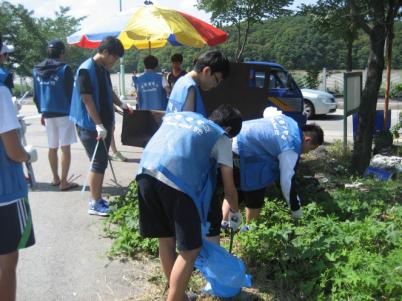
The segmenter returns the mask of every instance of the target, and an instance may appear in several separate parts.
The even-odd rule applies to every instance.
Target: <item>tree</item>
[[[22,76],[30,76],[32,72],[32,67],[46,56],[46,46],[48,41],[57,38],[65,41],[67,36],[77,30],[80,23],[84,18],[76,18],[68,16],[70,9],[67,7],[61,7],[55,13],[56,19],[44,18],[37,19],[33,16],[33,12],[28,10],[21,5],[14,5],[5,1],[0,4],[0,31],[3,35],[3,40],[13,45],[15,49],[10,58],[9,63],[18,74]],[[82,61],[85,56],[86,51],[73,49],[71,52],[73,58],[78,61]]]
[[[369,164],[371,156],[373,133],[375,122],[376,109],[378,94],[382,80],[382,75],[384,68],[384,51],[385,41],[388,35],[392,33],[395,19],[402,5],[402,0],[378,0],[368,1],[348,0],[352,19],[356,27],[360,28],[369,36],[370,46],[370,52],[368,60],[366,83],[362,93],[361,103],[358,114],[359,114],[358,134],[354,146],[352,158],[352,168],[362,174]]]
[[[236,36],[237,44],[235,56],[237,61],[241,61],[248,37],[250,28],[253,24],[258,23],[267,18],[282,15],[290,14],[289,10],[285,9],[285,7],[293,3],[293,0],[197,0],[197,8],[207,11],[212,13],[212,17],[213,23],[219,26],[232,25],[236,28]]]
[[[350,18],[348,24],[353,24],[354,28],[363,30],[369,37],[369,55],[367,63],[367,76],[358,113],[359,117],[358,134],[354,144],[352,159],[352,169],[362,174],[369,164],[371,156],[374,127],[378,94],[382,80],[382,75],[384,68],[384,51],[385,41],[387,37],[392,31],[394,25],[394,21],[400,11],[402,0],[348,0],[344,1],[338,0],[320,0],[315,6],[315,11],[328,20],[336,20],[338,13],[336,7],[344,13],[344,18]],[[326,9],[333,5],[333,9]]]
[[[2,33],[4,42],[14,45],[15,50],[10,57],[9,64],[14,66],[18,74],[27,75],[31,73],[32,61],[36,61],[40,59],[40,52],[38,49],[42,43],[46,43],[46,39],[41,33],[40,28],[36,21],[32,16],[32,12],[27,11],[22,5],[15,6],[8,2],[2,2],[0,8],[0,30]]]
[[[325,1],[321,0],[315,6],[307,5],[302,5],[302,11],[310,16],[313,24],[317,30],[323,33],[329,33],[338,39],[342,39],[347,45],[347,62],[346,64],[348,72],[353,70],[352,62],[352,56],[353,44],[357,37],[357,29],[349,14],[349,8],[347,4],[347,0],[329,0]]]

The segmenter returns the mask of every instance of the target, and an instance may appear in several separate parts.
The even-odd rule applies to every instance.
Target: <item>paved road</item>
[[[402,110],[402,101],[393,100],[389,100],[389,109],[392,110]],[[336,100],[338,109],[343,109],[344,104],[344,100],[343,97],[337,97]],[[378,98],[377,103],[377,110],[383,110],[384,108],[384,98]]]
[[[93,300],[121,300],[129,296],[135,300],[150,286],[146,280],[154,264],[144,265],[136,261],[131,261],[124,263],[115,260],[111,261],[105,256],[111,245],[111,240],[102,236],[102,218],[87,215],[87,206],[88,192],[82,197],[80,190],[61,192],[50,185],[50,170],[47,159],[47,142],[44,129],[37,119],[29,122],[33,123],[27,129],[27,141],[38,149],[40,159],[33,165],[39,188],[29,193],[29,197],[32,209],[35,234],[37,240],[36,245],[20,252],[20,259],[18,267],[18,285],[17,300],[26,301],[80,300],[84,301]],[[140,149],[118,146],[124,155],[131,159],[128,163],[113,162],[116,174],[122,186],[127,187],[136,171],[140,154]],[[88,168],[89,162],[80,143],[72,145],[72,161],[71,172],[80,177],[76,181],[82,184]],[[115,188],[110,180],[112,176],[109,168],[106,174],[105,191],[113,196],[121,191]],[[33,105],[23,105],[23,115],[36,115],[36,110]],[[121,129],[121,120],[118,116],[116,128]]]
[[[330,142],[337,140],[343,140],[343,108],[342,102],[340,105],[341,109],[337,109],[336,112],[325,115],[317,116],[313,119],[307,122],[311,123],[313,122],[319,124],[323,128],[324,132],[324,137],[325,141]],[[402,110],[402,102],[395,103],[390,106],[391,114],[391,127],[397,123],[399,114]],[[352,116],[348,116],[347,121],[347,137],[348,141],[353,141],[353,133]],[[380,103],[377,108],[378,110],[382,109],[382,105]]]

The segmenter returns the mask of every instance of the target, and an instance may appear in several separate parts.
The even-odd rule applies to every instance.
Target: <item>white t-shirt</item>
[[[229,167],[233,167],[233,158],[231,142],[230,138],[226,135],[222,135],[217,141],[211,151],[211,157],[215,159],[219,165],[225,165]],[[177,190],[181,191],[181,189],[177,186],[163,174],[157,171],[150,170],[144,169],[144,174],[147,174],[157,179],[163,183]]]
[[[13,105],[12,100],[12,96],[8,88],[4,86],[0,86],[0,134],[8,132],[12,130],[20,128],[20,125],[17,118],[17,114]]]
[[[289,207],[290,205],[290,194],[292,182],[293,175],[295,174],[295,169],[299,156],[294,150],[288,150],[283,152],[278,155],[280,174],[280,183],[282,192],[285,199]],[[297,197],[298,201],[299,199],[298,195]]]
[[[12,102],[12,96],[8,88],[4,86],[0,86],[0,135],[9,131],[20,128],[20,125],[17,118],[15,108]],[[5,203],[0,203],[0,206],[5,206],[14,203],[18,201],[18,199]]]

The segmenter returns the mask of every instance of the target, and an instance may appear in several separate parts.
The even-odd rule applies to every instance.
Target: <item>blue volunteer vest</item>
[[[82,63],[77,71],[75,78],[70,111],[70,119],[77,125],[82,128],[89,130],[95,131],[96,127],[89,114],[86,109],[85,105],[80,94],[79,81],[78,77],[80,69],[84,69],[88,70],[92,88],[92,98],[95,104],[97,112],[100,112],[99,85],[96,73],[95,63],[91,57]],[[112,88],[110,82],[106,77],[107,100],[111,110],[113,110]],[[104,76],[107,77],[107,74]]]
[[[243,122],[241,131],[237,137],[239,155],[240,159],[240,176],[241,190],[248,191],[264,188],[279,178],[279,164],[278,155],[287,150],[293,150],[300,155],[302,148],[302,135],[296,122],[291,118],[284,115],[272,116],[274,117],[251,120]]]
[[[202,223],[206,222],[212,194],[215,184],[217,168],[217,164],[216,160],[210,157],[212,149],[219,137],[225,133],[221,127],[203,117],[199,114],[191,112],[182,112],[180,113],[173,113],[165,115],[162,125],[147,144],[143,152],[138,174],[144,173],[144,169],[152,171],[157,171],[161,173],[176,185],[182,191],[192,198],[197,208]]]
[[[135,79],[135,83],[138,95],[139,109],[144,110],[166,110],[167,102],[167,97],[166,92],[162,85],[162,76],[154,71],[146,71]]]
[[[179,112],[183,111],[183,110],[190,86],[195,88],[195,108],[194,112],[196,112],[206,117],[206,113],[198,85],[196,83],[188,74],[179,78],[176,82],[171,93],[166,110],[167,113],[175,112]]]
[[[0,204],[9,202],[27,196],[28,192],[28,187],[23,172],[22,164],[18,162],[13,161],[9,159],[6,153],[3,143],[0,138]]]
[[[46,80],[39,76],[34,69],[33,73],[35,94],[39,102],[40,106],[40,112],[59,113],[68,115],[70,112],[70,101],[67,97],[65,87],[65,71],[68,65],[62,65]]]
[[[0,67],[0,86],[6,86],[5,83],[6,80],[10,73],[6,68],[2,67]]]

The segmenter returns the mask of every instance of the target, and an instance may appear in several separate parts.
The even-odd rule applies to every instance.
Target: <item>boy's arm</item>
[[[10,131],[2,133],[0,135],[2,141],[8,158],[14,161],[19,162],[24,162],[29,160],[30,159],[30,155],[26,152],[24,148],[21,144],[17,133],[18,129],[15,129]]]
[[[233,172],[233,168],[225,165],[221,165],[220,169],[224,188],[225,198],[226,204],[229,204],[230,207],[229,212],[229,225],[235,232],[239,228],[242,222],[242,216],[238,206],[238,196],[236,188],[234,183]],[[221,209],[224,210],[224,208]]]
[[[124,110],[128,110],[130,113],[134,110],[133,109],[130,104],[126,103],[128,102],[121,101],[119,97],[116,95],[114,91],[112,91],[112,99],[114,104]]]
[[[102,124],[102,121],[97,110],[91,94],[81,94],[83,101],[88,112],[92,120],[96,125],[101,124]]]
[[[233,168],[229,167],[225,165],[220,165],[220,169],[221,173],[225,196],[225,198],[228,202],[231,209],[235,212],[239,210],[238,203],[238,197],[237,192],[234,181],[233,174]]]
[[[188,90],[188,94],[187,95],[185,104],[183,108],[183,111],[189,111],[194,112],[195,110],[195,89],[194,87],[190,87]]]
[[[298,161],[298,155],[294,150],[290,150],[280,153],[277,159],[279,159],[280,179],[281,189],[284,197],[288,205],[292,212],[292,215],[299,215],[295,213],[301,210],[301,205],[300,200],[296,192],[295,182],[294,177]]]
[[[74,83],[74,76],[72,70],[70,66],[67,66],[66,70],[65,68],[65,92],[68,100],[71,104],[71,100]]]
[[[113,102],[116,106],[121,107],[122,103],[122,102],[118,96],[116,95],[114,91],[112,91],[112,98]]]

